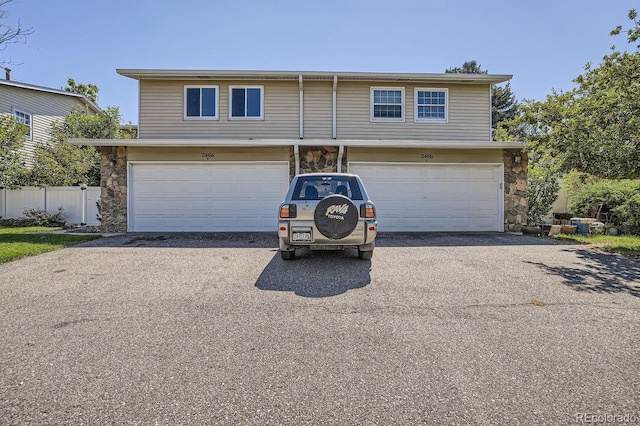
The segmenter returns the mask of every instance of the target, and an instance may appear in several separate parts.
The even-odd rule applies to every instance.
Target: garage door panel
[[[418,166],[417,168],[422,170],[423,175],[425,176],[426,180],[431,181],[448,181],[448,170],[444,168],[438,168],[422,167]]]
[[[350,163],[349,171],[361,176],[372,200],[376,203],[380,231],[501,231],[500,205],[502,198],[500,186],[501,178],[501,168],[497,165],[470,165],[466,164],[452,165],[420,164],[387,165],[383,164]]]
[[[277,223],[277,208],[287,190],[289,182],[289,167],[287,162],[270,163],[258,162],[244,163],[212,163],[208,164],[136,163],[131,165],[130,218],[130,229],[134,231],[273,231]]]
[[[499,178],[498,174],[496,170],[488,169],[475,169],[473,175],[474,180],[478,180],[495,181]]]

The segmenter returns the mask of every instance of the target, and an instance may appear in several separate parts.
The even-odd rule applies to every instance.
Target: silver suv
[[[295,176],[286,195],[284,202],[280,205],[278,226],[279,246],[282,258],[286,260],[294,260],[296,248],[307,247],[313,250],[333,250],[356,247],[361,260],[370,260],[373,254],[375,238],[377,234],[377,226],[375,206],[371,201],[359,176],[353,174],[333,173],[309,173]]]

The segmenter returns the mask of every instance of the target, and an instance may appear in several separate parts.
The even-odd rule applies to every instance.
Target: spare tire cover
[[[327,197],[321,200],[316,207],[314,214],[314,222],[319,232],[326,237],[332,239],[341,239],[351,234],[357,225],[359,215],[356,206],[348,197],[336,194]]]

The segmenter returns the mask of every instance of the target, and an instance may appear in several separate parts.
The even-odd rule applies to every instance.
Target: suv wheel
[[[283,260],[294,260],[295,258],[295,250],[288,251],[286,250],[281,250],[280,252]]]
[[[358,256],[360,260],[372,260],[373,250],[369,251],[361,251],[359,248],[358,250]]]
[[[314,223],[319,232],[326,237],[334,240],[341,239],[351,234],[355,228],[358,222],[359,213],[354,203],[348,197],[336,194],[327,197],[321,200],[316,207],[314,214]]]

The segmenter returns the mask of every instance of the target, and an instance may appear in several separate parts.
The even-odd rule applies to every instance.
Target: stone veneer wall
[[[517,232],[521,230],[521,227],[527,223],[528,206],[526,192],[528,159],[526,152],[517,150],[503,150],[504,172],[504,197],[505,205],[504,210],[505,232]],[[520,162],[515,161],[515,156],[520,156]]]
[[[117,147],[103,146],[101,149],[101,209],[102,219],[100,228],[102,232],[127,232],[127,168],[126,147]]]
[[[322,172],[338,172],[337,164],[339,149],[337,146],[299,146],[300,168],[300,174]],[[291,146],[290,155],[290,176],[292,179],[295,174],[295,161],[294,148]],[[345,147],[342,162],[342,172],[346,172],[347,158],[347,149]]]

